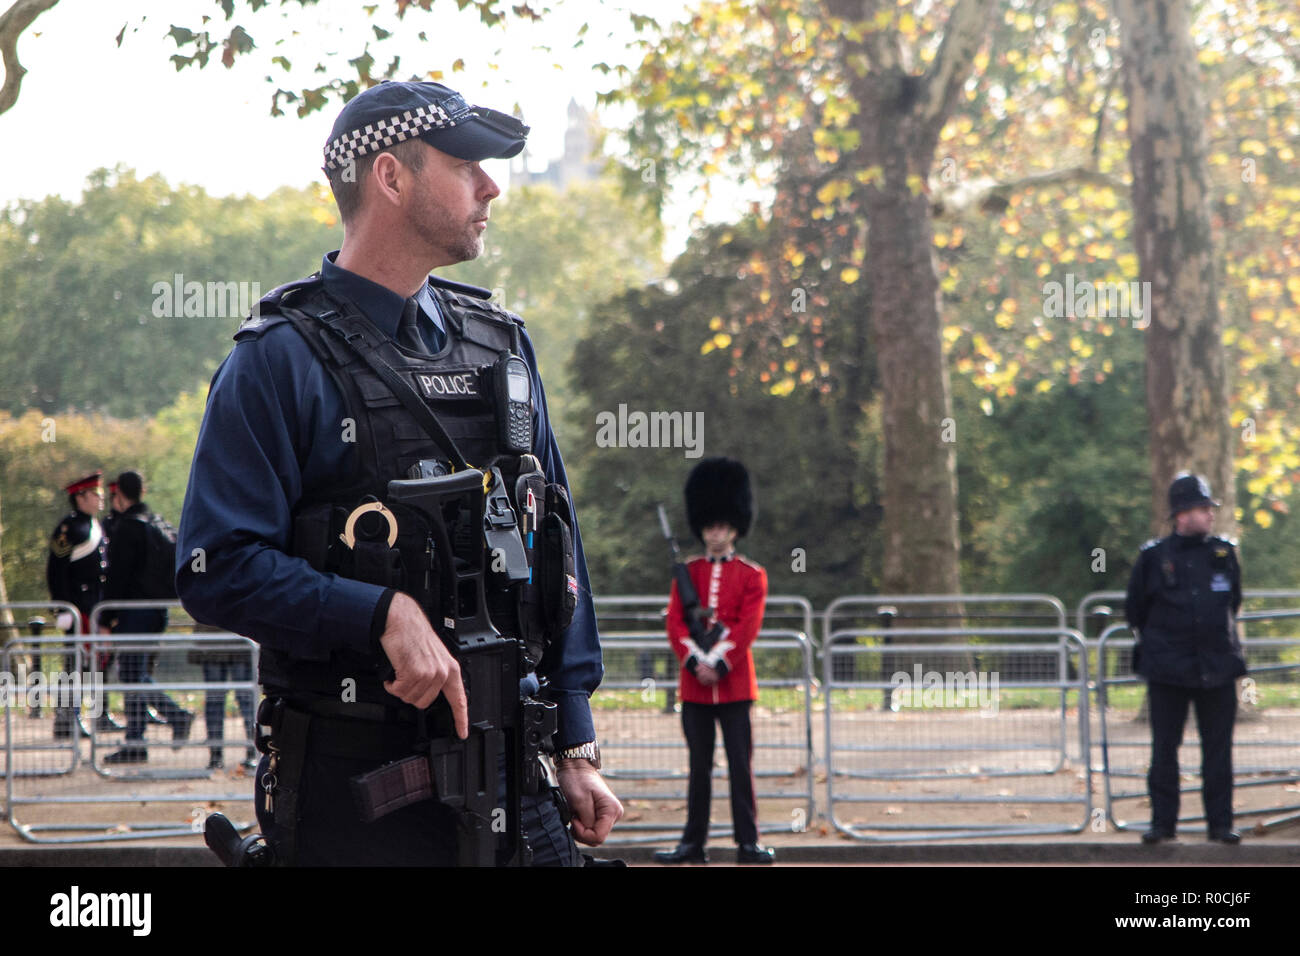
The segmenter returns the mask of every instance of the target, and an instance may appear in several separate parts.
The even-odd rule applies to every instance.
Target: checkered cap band
[[[455,127],[456,123],[444,109],[436,104],[427,104],[349,132],[330,142],[325,149],[325,168],[331,171],[342,167],[372,152],[376,152],[433,130]]]

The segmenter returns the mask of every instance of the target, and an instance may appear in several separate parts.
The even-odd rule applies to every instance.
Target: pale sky
[[[54,194],[75,199],[92,169],[123,163],[144,176],[158,171],[172,184],[193,183],[216,195],[250,193],[261,197],[282,185],[302,186],[320,180],[321,150],[338,109],[336,102],[305,118],[269,116],[272,89],[317,85],[310,71],[322,54],[336,53],[337,75],[350,75],[345,59],[359,52],[372,31],[356,0],[326,0],[305,8],[274,3],[251,16],[242,0],[230,25],[214,0],[66,0],[40,17],[19,43],[19,55],[27,71],[17,105],[0,117],[0,204]],[[624,43],[633,36],[624,2],[602,4],[588,0],[548,0],[554,11],[538,27],[513,21],[488,30],[472,12],[459,13],[451,2],[435,2],[432,15],[414,9],[392,39],[371,45],[378,65],[401,53],[401,79],[423,70],[443,69],[445,83],[463,93],[468,101],[510,112],[518,103],[532,129],[528,147],[536,162],[561,155],[567,104],[572,97],[589,110],[613,81],[590,69],[591,63],[629,61]],[[215,58],[206,68],[177,71],[168,58],[178,50],[166,33],[172,23],[195,28],[204,14],[213,16],[210,31],[223,37],[234,23],[245,24],[260,46],[227,71]],[[281,51],[270,44],[293,29],[302,33],[284,53],[294,63],[291,75],[269,61]],[[490,161],[488,171],[506,188],[507,161]],[[634,2],[668,16],[679,4]],[[572,48],[582,22],[590,23],[582,48]],[[465,71],[453,73],[450,66],[458,58],[465,60]],[[114,39],[125,23],[129,25],[120,49]],[[393,7],[391,0],[375,0],[385,12]],[[429,39],[422,45],[415,35],[422,29]],[[399,23],[391,14],[380,23]],[[548,43],[552,52],[534,49]]]

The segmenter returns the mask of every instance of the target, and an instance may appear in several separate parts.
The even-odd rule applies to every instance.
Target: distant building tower
[[[527,147],[510,166],[510,186],[548,183],[561,193],[571,183],[592,181],[599,178],[604,164],[594,156],[594,118],[572,97],[567,108],[567,122],[563,157],[551,161],[543,171],[535,172],[528,170],[528,154]]]

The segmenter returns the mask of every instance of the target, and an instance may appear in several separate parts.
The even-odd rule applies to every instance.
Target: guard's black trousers
[[[1152,734],[1152,756],[1148,777],[1153,829],[1172,833],[1176,830],[1180,799],[1178,749],[1182,742],[1189,704],[1194,702],[1202,755],[1202,795],[1207,826],[1211,832],[1232,828],[1232,737],[1237,705],[1236,682],[1210,688],[1191,688],[1151,681],[1147,686]]]
[[[751,700],[716,705],[682,702],[682,724],[688,746],[690,767],[687,822],[682,842],[702,846],[707,842],[711,805],[712,768],[715,743],[715,721],[721,725],[728,767],[734,838],[738,845],[758,843],[756,798],[751,764],[753,747],[750,714]]]

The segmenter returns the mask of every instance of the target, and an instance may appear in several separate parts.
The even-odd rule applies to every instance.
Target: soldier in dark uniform
[[[602,780],[589,699],[603,671],[586,567],[530,341],[519,318],[492,305],[487,291],[429,276],[429,270],[479,256],[491,201],[500,193],[479,162],[521,151],[528,128],[513,117],[469,104],[441,84],[385,82],[354,97],[339,114],[325,148],[325,169],[345,226],[343,247],[325,256],[320,273],[271,292],[236,336],[237,345],[214,377],[179,528],[177,587],[194,619],[258,640],[260,676],[275,762],[264,756],[257,772],[257,814],[280,862],[307,865],[449,864],[458,860],[453,812],[442,803],[421,801],[364,825],[353,802],[348,779],[413,753],[418,713],[443,697],[461,738],[469,731],[461,671],[412,593],[420,589],[431,558],[400,521],[378,519],[373,507],[388,497],[388,481],[463,460],[522,471],[527,454],[502,454],[505,431],[530,423],[531,468],[557,491],[546,507],[571,530],[573,564],[553,596],[572,612],[568,626],[534,628],[532,612],[518,611],[530,668],[559,713],[555,739],[559,785],[573,810],[572,836],[592,845],[601,843],[623,810]],[[580,858],[549,793],[523,797],[522,822],[535,863],[575,865]],[[490,391],[483,368],[512,359],[508,410]]]
[[[1233,828],[1232,793],[1232,737],[1237,705],[1236,681],[1247,672],[1235,620],[1242,600],[1240,567],[1233,541],[1210,535],[1218,502],[1212,498],[1209,484],[1199,476],[1181,472],[1169,488],[1170,517],[1175,523],[1173,534],[1144,544],[1131,575],[1126,598],[1126,619],[1139,637],[1134,651],[1135,671],[1147,680],[1152,737],[1152,755],[1148,778],[1152,812],[1151,828],[1141,837],[1145,844],[1175,839],[1180,801],[1178,755],[1189,706],[1194,703],[1202,753],[1202,793],[1209,840],[1236,845],[1241,837]]]
[[[97,471],[64,487],[73,510],[60,521],[52,534],[47,562],[47,585],[51,599],[73,604],[80,612],[82,633],[89,633],[89,613],[102,598],[107,568],[107,540],[97,516],[103,505],[102,471]],[[76,708],[60,707],[56,710],[54,733],[55,738],[69,738],[72,734],[72,723],[76,716]],[[67,654],[64,660],[65,669],[70,673],[75,666],[75,655]],[[60,621],[66,633],[75,631],[74,622]]]

